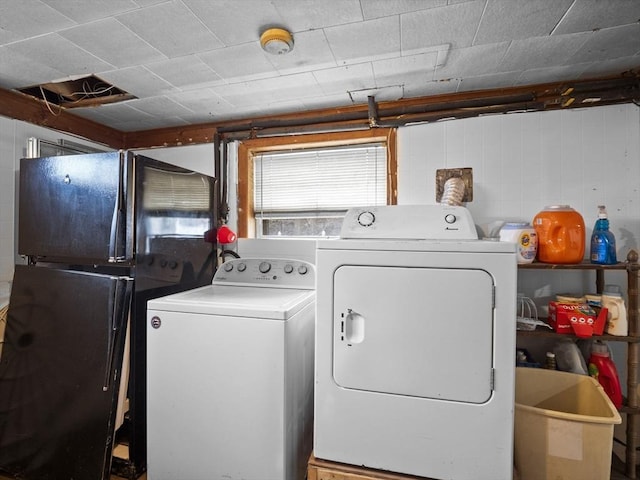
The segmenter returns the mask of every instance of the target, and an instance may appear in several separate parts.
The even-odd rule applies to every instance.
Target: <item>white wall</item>
[[[483,227],[496,220],[529,221],[547,204],[569,204],[582,214],[589,229],[593,228],[599,203],[607,206],[611,225],[616,236],[619,251],[625,254],[631,248],[638,249],[640,239],[640,109],[632,104],[574,110],[500,115],[408,127],[400,130],[398,135],[399,155],[399,178],[398,185],[399,203],[435,203],[435,171],[439,168],[472,167],[474,183],[473,201],[467,204],[476,222]]]
[[[473,201],[467,204],[476,222],[487,234],[490,226],[496,221],[529,221],[548,204],[568,204],[581,213],[585,221],[588,239],[595,223],[598,205],[606,204],[612,231],[616,235],[618,258],[623,261],[630,249],[640,250],[640,108],[632,104],[548,112],[506,114],[406,127],[398,132],[398,201],[402,204],[435,203],[435,173],[438,168],[472,167],[473,171]],[[519,290],[528,295],[538,297],[540,306],[546,303],[550,294],[564,292],[586,292],[595,290],[595,276],[565,272],[528,272],[519,274]],[[624,284],[624,275],[615,274],[606,278],[607,282]]]

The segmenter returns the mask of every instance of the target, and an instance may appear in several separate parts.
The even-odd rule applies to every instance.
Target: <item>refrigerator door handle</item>
[[[117,248],[118,226],[120,215],[119,198],[118,194],[118,201],[115,202],[110,231],[108,261],[114,264],[118,260],[116,256]]]
[[[120,171],[113,214],[110,231],[109,246],[109,256],[108,261],[111,263],[116,263],[124,260],[127,258],[120,253],[120,231],[123,226],[122,223],[124,214],[123,207],[125,204],[124,192],[125,188],[124,183],[124,168],[126,164],[121,153],[120,160]]]
[[[111,381],[112,373],[115,357],[117,338],[122,317],[124,312],[128,311],[126,305],[130,298],[130,292],[127,285],[127,281],[118,281],[116,284],[116,290],[113,296],[114,307],[112,311],[112,317],[110,321],[110,325],[107,342],[107,358],[104,375],[103,391],[108,391],[111,385]]]

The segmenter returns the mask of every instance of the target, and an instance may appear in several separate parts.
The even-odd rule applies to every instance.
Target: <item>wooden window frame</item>
[[[244,140],[239,143],[238,150],[238,236],[242,238],[255,238],[255,222],[253,204],[253,177],[254,165],[253,158],[261,153],[291,149],[318,148],[337,146],[354,145],[377,142],[386,144],[387,162],[387,204],[393,205],[397,203],[397,151],[396,128],[377,128],[369,130],[327,133],[264,138]]]

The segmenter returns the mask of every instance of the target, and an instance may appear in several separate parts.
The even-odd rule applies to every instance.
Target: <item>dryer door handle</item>
[[[343,325],[344,336],[342,338],[350,345],[362,343],[365,337],[365,317],[349,308],[348,313],[344,316]]]

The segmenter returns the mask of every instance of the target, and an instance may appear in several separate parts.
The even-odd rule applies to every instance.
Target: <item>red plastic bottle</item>
[[[603,343],[599,341],[594,341],[588,367],[589,375],[597,379],[611,400],[615,407],[619,409],[622,405],[622,393],[619,378],[615,364],[610,357],[608,347]]]

